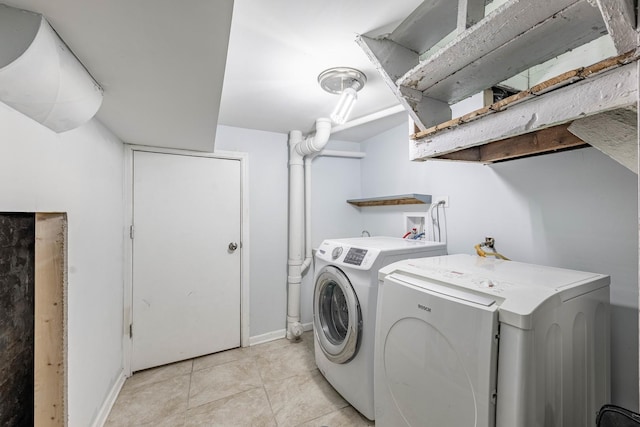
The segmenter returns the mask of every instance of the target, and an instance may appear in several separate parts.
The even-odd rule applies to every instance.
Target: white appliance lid
[[[425,287],[434,282],[456,289],[461,289],[494,298],[500,306],[500,320],[521,328],[529,328],[531,324],[531,315],[541,304],[554,297],[558,298],[558,303],[609,285],[610,277],[604,275],[552,267],[460,254],[400,261],[381,268],[379,274],[380,281],[391,274],[401,274],[423,281]]]

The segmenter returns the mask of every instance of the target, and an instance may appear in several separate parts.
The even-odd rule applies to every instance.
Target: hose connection
[[[497,252],[495,249],[495,239],[492,237],[485,237],[485,241],[474,246],[474,250],[475,249],[478,256],[482,257],[493,256],[499,259],[506,260],[510,260],[510,259]],[[481,248],[487,248],[492,250],[490,251],[485,251]]]

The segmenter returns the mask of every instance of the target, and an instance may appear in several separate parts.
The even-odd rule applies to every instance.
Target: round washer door
[[[320,272],[315,282],[313,309],[314,315],[314,332],[321,349],[328,359],[335,363],[345,363],[349,361],[356,355],[359,348],[362,325],[361,309],[355,292],[346,275],[339,269],[333,266],[326,266]]]

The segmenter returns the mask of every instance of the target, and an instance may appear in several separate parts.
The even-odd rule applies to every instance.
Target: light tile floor
[[[313,349],[313,335],[307,331],[299,342],[292,342],[282,339],[246,348],[235,349],[136,373],[126,381],[106,422],[107,427],[126,426],[159,426],[176,427],[199,426],[319,426],[337,427],[348,426],[373,426],[374,424],[355,411],[331,386],[320,373],[315,364]]]

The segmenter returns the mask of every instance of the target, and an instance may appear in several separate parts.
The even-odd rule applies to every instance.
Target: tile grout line
[[[190,396],[191,392],[191,388],[193,377],[194,369],[194,359],[191,359],[191,368],[189,382],[189,386],[187,392],[187,400],[184,415],[183,425],[186,425],[187,419],[187,415],[189,408]]]

